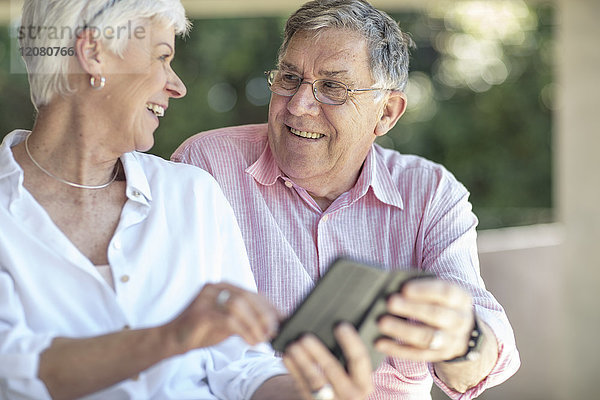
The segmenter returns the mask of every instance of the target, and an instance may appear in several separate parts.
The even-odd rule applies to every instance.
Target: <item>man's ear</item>
[[[398,120],[405,112],[407,105],[406,95],[401,91],[395,90],[388,94],[383,107],[382,114],[375,128],[375,136],[383,136],[394,127]]]
[[[78,37],[75,44],[76,54],[79,64],[83,71],[92,76],[101,76],[105,66],[103,65],[104,59],[104,53],[102,43],[97,39],[92,31],[86,28]]]

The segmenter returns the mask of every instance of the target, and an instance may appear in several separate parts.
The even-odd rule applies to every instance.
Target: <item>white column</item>
[[[556,359],[556,366],[561,367],[566,376],[561,381],[561,399],[587,399],[598,398],[598,386],[600,374],[600,143],[600,43],[600,0],[558,0],[558,23],[556,57],[559,88],[556,94],[559,103],[555,127],[555,183],[558,217],[566,226],[566,238],[563,262],[564,280],[564,292],[556,294],[563,297],[567,316],[564,345],[568,355],[566,360]],[[538,332],[543,336],[547,332]]]

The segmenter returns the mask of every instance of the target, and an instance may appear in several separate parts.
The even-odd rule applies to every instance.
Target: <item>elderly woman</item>
[[[276,311],[257,294],[238,226],[227,202],[212,178],[197,168],[171,163],[141,152],[153,146],[153,135],[172,98],[184,97],[187,89],[169,65],[175,55],[174,36],[187,32],[188,24],[180,0],[26,0],[23,12],[21,47],[33,50],[24,57],[28,69],[32,99],[38,112],[33,131],[12,131],[0,146],[0,399],[28,398],[177,399],[300,398],[308,389],[299,390],[269,347],[259,344],[273,337],[278,324]],[[348,376],[314,338],[303,339],[294,348],[299,388],[309,388],[317,359],[332,365],[328,373],[337,393],[364,394],[370,383],[361,383],[370,371],[354,331],[341,326],[339,339],[350,360],[363,360],[352,368],[355,376]]]

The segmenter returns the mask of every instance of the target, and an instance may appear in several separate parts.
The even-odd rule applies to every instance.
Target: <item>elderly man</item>
[[[389,356],[373,375],[374,389],[371,399],[430,399],[432,380],[453,399],[470,399],[513,375],[520,365],[512,329],[501,306],[485,288],[479,272],[476,244],[476,217],[472,214],[467,191],[444,167],[415,156],[403,155],[374,144],[374,139],[387,133],[404,113],[407,101],[403,92],[408,78],[408,50],[412,41],[389,16],[361,0],[323,0],[307,2],[288,19],[276,69],[266,73],[272,94],[267,124],[233,127],[202,133],[190,138],[173,154],[173,160],[194,164],[212,173],[232,204],[241,227],[258,287],[282,312],[290,313],[339,254],[376,263],[387,269],[415,267],[435,274],[442,279],[416,280],[388,299],[388,314],[378,322],[382,337],[375,346]]]

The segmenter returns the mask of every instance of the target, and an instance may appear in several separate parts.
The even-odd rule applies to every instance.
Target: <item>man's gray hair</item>
[[[68,80],[76,39],[84,28],[92,29],[97,39],[101,41],[114,53],[122,57],[129,40],[133,35],[132,31],[145,19],[157,19],[174,29],[176,34],[186,35],[191,26],[185,15],[185,11],[180,0],[25,0],[21,23],[18,34],[21,48],[39,49],[52,49],[54,56],[23,56],[27,68],[32,101],[36,109],[48,104],[56,94],[64,95],[72,92]],[[56,48],[70,50],[70,55],[54,54]],[[106,32],[114,33],[107,36]],[[126,28],[127,34],[122,33]]]
[[[360,0],[314,0],[306,3],[293,14],[287,21],[284,33],[284,39],[279,51],[280,63],[294,34],[300,31],[312,31],[319,32],[325,29],[345,29],[356,32],[366,39],[370,59],[371,73],[376,86],[388,89],[404,90],[408,81],[409,49],[414,43],[408,34],[402,32],[398,24],[386,13],[376,9],[366,1]]]

